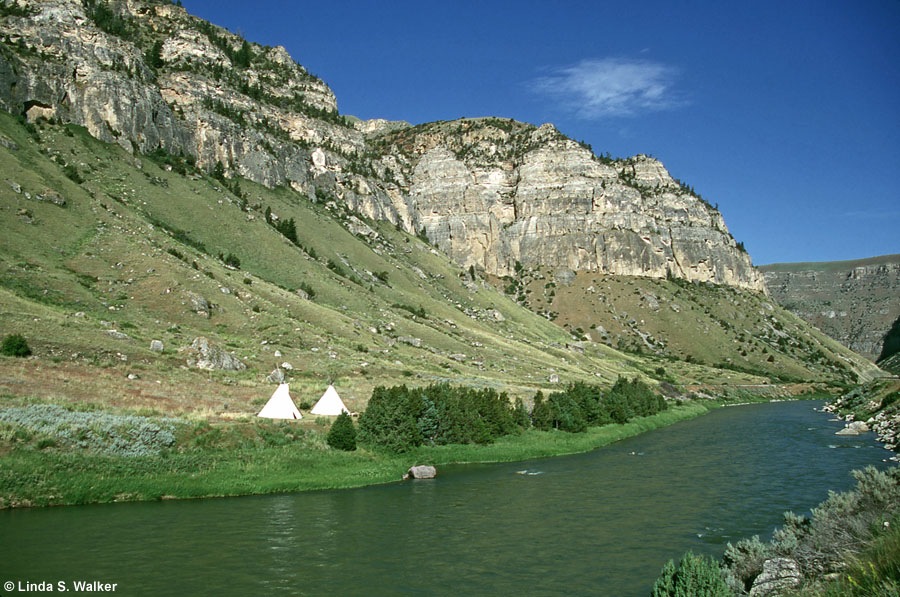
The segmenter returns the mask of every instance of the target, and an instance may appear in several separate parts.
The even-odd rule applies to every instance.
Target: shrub
[[[677,567],[671,559],[663,568],[653,587],[651,595],[655,597],[724,597],[733,595],[726,582],[724,572],[714,560],[701,555],[695,555],[689,551],[682,558]]]
[[[297,234],[295,220],[292,218],[284,220],[280,220],[271,224],[278,232],[292,243],[299,246],[299,239]]]
[[[71,180],[77,184],[82,184],[84,181],[76,167],[71,164],[66,164],[63,168],[64,174]]]
[[[19,334],[12,334],[5,337],[0,348],[0,353],[7,356],[22,357],[26,357],[32,354],[25,338]]]
[[[300,289],[305,292],[310,299],[312,299],[316,296],[316,292],[312,286],[305,282],[304,282],[299,285]]]
[[[346,412],[342,412],[338,417],[332,426],[326,438],[327,444],[333,448],[346,451],[354,451],[357,447],[357,436],[356,429],[350,416]]]
[[[761,570],[761,562],[774,555],[794,559],[799,564],[801,572],[805,578],[822,578],[834,572],[841,573],[840,587],[831,587],[840,592],[827,594],[854,595],[897,594],[888,591],[880,592],[874,589],[900,585],[900,568],[896,565],[900,542],[894,533],[900,516],[900,467],[883,472],[868,466],[867,469],[852,472],[858,483],[854,491],[831,494],[828,499],[812,510],[812,518],[786,513],[784,526],[775,532],[772,542],[763,545],[756,539],[740,541],[736,546],[728,545],[723,561],[736,581],[746,589]]]
[[[745,591],[749,591],[755,578],[762,572],[765,560],[773,557],[770,546],[760,541],[759,536],[754,536],[750,539],[741,539],[734,545],[729,542],[723,556],[723,561],[737,584]]]
[[[225,265],[233,267],[239,270],[241,264],[240,260],[235,254],[229,253],[223,256],[220,252],[219,257]]]
[[[401,309],[407,311],[412,314],[421,318],[427,318],[427,313],[421,305],[417,307],[412,306],[407,304],[395,303],[391,307]]]

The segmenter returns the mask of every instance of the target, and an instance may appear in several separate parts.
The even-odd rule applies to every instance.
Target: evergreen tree
[[[280,221],[274,224],[275,229],[294,244],[299,246],[299,239],[297,234],[295,222],[293,218]],[[270,218],[271,214],[269,214]]]
[[[515,399],[514,416],[515,425],[522,429],[527,429],[532,426],[529,414],[520,396]]]
[[[157,40],[147,51],[145,54],[145,62],[147,66],[154,70],[161,68],[165,64],[162,58],[162,50],[163,44],[161,40]]]
[[[421,417],[418,420],[417,425],[425,444],[431,445],[435,445],[438,437],[440,425],[440,414],[438,409],[434,402],[427,396],[423,398],[423,409]]]
[[[212,177],[224,183],[225,177],[225,171],[224,166],[221,161],[217,161],[213,169],[212,173]]]
[[[342,412],[337,418],[331,428],[326,438],[327,444],[333,448],[346,451],[353,451],[357,449],[357,433],[351,417],[346,412]]]
[[[241,68],[247,68],[250,66],[253,54],[249,43],[245,40],[242,44],[241,49],[232,55],[232,58],[235,65]]]
[[[423,409],[422,397],[417,392],[411,392],[405,385],[389,388],[380,386],[375,388],[366,409],[359,417],[359,440],[364,444],[394,452],[405,452],[422,444],[422,436],[417,424],[417,420]]]
[[[552,429],[552,416],[549,405],[544,400],[543,392],[538,391],[535,396],[531,415],[532,423],[535,429],[546,431]]]
[[[558,392],[549,396],[548,403],[551,412],[552,420],[552,427],[564,431],[575,433],[585,431],[587,427],[587,421],[581,408],[571,395],[566,392]]]

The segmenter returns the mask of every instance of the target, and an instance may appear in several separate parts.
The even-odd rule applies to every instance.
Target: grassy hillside
[[[575,338],[588,340],[639,355],[691,383],[706,383],[721,378],[720,372],[712,375],[708,367],[692,368],[696,363],[750,375],[758,381],[768,379],[784,381],[854,379],[857,374],[868,380],[876,371],[872,365],[781,307],[767,296],[723,286],[646,278],[605,276],[591,273],[577,273],[539,268],[520,270],[519,275],[498,282],[510,296],[563,327]]]
[[[428,245],[386,224],[357,220],[332,201],[314,202],[287,189],[270,190],[241,180],[242,199],[201,173],[176,174],[146,157],[131,156],[117,146],[95,141],[81,129],[43,124],[36,133],[40,143],[8,115],[0,114],[0,133],[18,149],[0,146],[0,164],[7,180],[0,187],[0,272],[0,334],[24,333],[35,355],[30,361],[2,359],[3,377],[26,381],[30,391],[43,392],[57,375],[34,370],[81,371],[92,369],[82,391],[102,382],[115,395],[155,381],[177,388],[199,386],[199,400],[209,378],[230,409],[252,410],[246,400],[265,395],[270,384],[250,392],[279,362],[293,364],[293,382],[302,396],[314,397],[329,379],[336,379],[353,406],[361,406],[374,384],[436,379],[497,385],[525,391],[545,386],[551,373],[568,380],[614,381],[618,375],[639,372],[628,357],[598,346],[581,353],[566,349],[566,331],[520,307],[480,280],[472,281]],[[246,372],[224,374],[187,370],[182,350],[201,334],[224,346],[248,365]],[[265,221],[267,207],[276,218],[294,220],[301,250]],[[65,207],[37,199],[55,194],[65,199]],[[240,270],[227,266],[218,255],[238,257]],[[162,354],[148,350],[154,338],[166,346]],[[7,384],[3,390],[18,394],[26,384]],[[368,228],[367,236],[352,234],[347,228]],[[195,307],[199,296],[209,305],[208,311]],[[139,393],[168,395],[150,386]],[[112,338],[110,329],[126,334],[128,339]],[[74,168],[81,185],[65,176]],[[138,373],[140,380],[125,380],[127,373]],[[98,399],[115,399],[100,391]]]
[[[345,211],[334,197],[310,199],[287,188],[271,190],[246,181],[217,180],[194,169],[179,158],[130,155],[118,146],[97,141],[80,128],[46,123],[26,128],[9,115],[0,113],[0,163],[5,181],[0,186],[0,335],[22,333],[35,354],[28,359],[0,358],[0,392],[7,398],[25,395],[168,412],[177,411],[224,417],[253,414],[272,390],[265,376],[281,362],[290,362],[292,389],[299,402],[315,399],[332,379],[352,409],[362,409],[374,385],[439,381],[496,387],[527,398],[536,390],[558,387],[549,380],[612,383],[620,374],[682,382],[753,384],[772,379],[843,380],[851,368],[864,373],[865,364],[855,362],[762,297],[720,288],[581,275],[545,304],[534,297],[525,302],[535,311],[557,310],[555,321],[524,308],[502,290],[509,281],[474,279],[425,243],[385,223],[364,220]],[[186,350],[196,336],[206,336],[242,360],[249,368],[240,372],[210,372],[188,367]],[[666,303],[654,317],[642,312],[639,302],[650,288]],[[268,211],[273,222],[295,221],[297,246],[266,221]],[[667,348],[637,351],[636,331],[647,332]],[[526,281],[533,297],[549,295],[541,273],[532,272]],[[578,326],[596,342],[572,343]],[[726,360],[744,347],[752,358]],[[163,353],[150,351],[151,340],[164,342]],[[602,324],[608,333],[605,338],[590,324]],[[722,361],[734,370],[711,367]]]

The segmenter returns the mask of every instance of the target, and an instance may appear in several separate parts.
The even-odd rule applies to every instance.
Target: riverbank
[[[900,451],[900,381],[882,378],[857,387],[826,405],[825,410],[838,416],[849,423],[855,421],[864,423],[867,428],[875,432],[878,438],[887,450],[894,452]],[[889,459],[900,463],[900,455],[895,454]]]
[[[705,414],[717,405],[692,401],[652,416],[640,418],[621,425],[597,426],[579,434],[530,430],[504,437],[489,445],[424,446],[403,454],[388,454],[366,451],[343,452],[328,448],[322,432],[293,428],[290,422],[249,421],[213,426],[202,423],[173,423],[173,446],[154,453],[121,453],[65,448],[48,437],[23,433],[22,428],[5,422],[0,428],[0,455],[5,463],[0,473],[0,508],[23,507],[230,496],[347,488],[398,481],[411,465],[427,463],[438,466],[459,463],[508,462],[586,452],[632,436]]]
[[[675,595],[665,589],[677,586],[671,581],[672,573],[683,575],[678,582],[690,583],[700,578],[715,579],[723,595],[775,595],[784,593],[792,595],[826,597],[900,594],[900,469],[896,466],[883,471],[870,466],[852,473],[858,482],[854,490],[831,494],[829,498],[811,510],[811,517],[784,512],[785,525],[774,532],[770,542],[762,542],[757,535],[729,544],[720,563],[705,560],[693,561],[690,553],[686,554],[677,568],[672,560],[663,569],[653,594]],[[856,387],[831,401],[822,409],[848,422],[865,423],[858,428],[847,426],[848,436],[872,429],[885,449],[896,452],[900,438],[900,380],[880,379]],[[896,453],[886,460],[898,462],[900,458]]]

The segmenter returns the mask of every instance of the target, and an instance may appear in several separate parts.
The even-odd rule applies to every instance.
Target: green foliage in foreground
[[[0,353],[7,356],[24,357],[31,355],[32,353],[25,338],[19,334],[12,334],[5,337],[0,348]]]
[[[652,597],[729,597],[733,594],[726,581],[724,572],[715,561],[702,555],[695,555],[689,551],[682,558],[676,567],[672,559],[663,568],[659,577],[655,583],[651,592]]]
[[[357,450],[352,452],[330,449],[319,431],[298,429],[292,422],[253,421],[211,425],[205,423],[181,425],[177,445],[156,455],[129,456],[74,449],[42,441],[48,438],[21,433],[19,426],[0,424],[0,450],[3,454],[3,465],[0,469],[0,508],[257,494],[355,487],[399,480],[411,465],[426,463],[437,465],[467,462],[508,462],[589,451],[616,441],[709,412],[703,405],[693,404],[627,423],[593,428],[581,434],[529,430],[518,435],[505,436],[489,445],[422,446],[401,454]]]
[[[830,494],[828,499],[812,510],[812,518],[785,513],[785,525],[775,532],[772,542],[764,543],[755,536],[727,546],[722,563],[733,594],[747,594],[762,571],[765,561],[776,558],[786,558],[798,563],[802,582],[789,594],[830,596],[863,595],[900,595],[900,467],[883,472],[870,466],[861,471],[853,471],[858,484],[853,491]],[[656,585],[670,587],[671,566],[667,565]],[[677,593],[660,593],[671,596]]]

